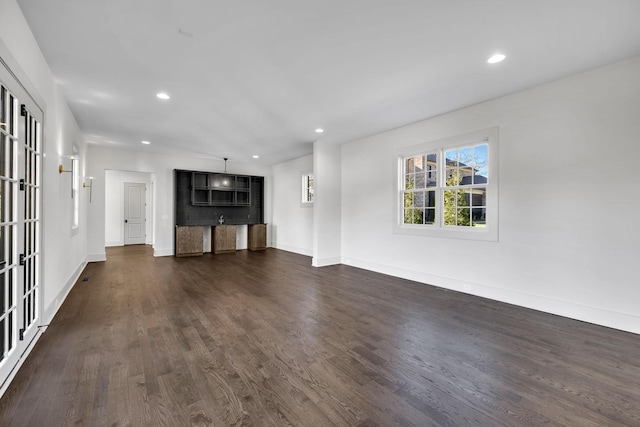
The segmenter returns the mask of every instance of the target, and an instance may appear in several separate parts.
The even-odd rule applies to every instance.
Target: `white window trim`
[[[433,237],[464,239],[486,241],[498,241],[498,147],[498,126],[464,134],[401,148],[394,151],[394,178],[395,182],[393,195],[394,217],[393,233],[402,234]],[[439,152],[451,148],[456,148],[477,143],[485,139],[488,145],[488,173],[489,177],[487,187],[487,219],[486,228],[442,226],[442,205],[436,212],[436,223],[432,225],[414,224],[404,224],[402,212],[404,205],[403,188],[404,190],[403,158],[435,151]],[[438,200],[442,200],[442,188],[439,185],[436,196]]]

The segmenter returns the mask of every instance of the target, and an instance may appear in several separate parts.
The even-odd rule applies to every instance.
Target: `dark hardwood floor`
[[[312,268],[307,257],[273,249],[189,258],[154,258],[148,246],[108,248],[108,262],[89,264],[79,281],[0,401],[0,426],[480,426],[636,426],[640,425],[640,336],[626,333],[344,266]]]

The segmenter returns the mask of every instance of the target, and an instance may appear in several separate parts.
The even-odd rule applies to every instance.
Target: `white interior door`
[[[33,341],[39,330],[41,311],[40,283],[41,279],[41,165],[42,161],[41,130],[42,112],[4,66],[0,63],[0,389],[4,386],[25,351]]]
[[[144,244],[146,240],[146,222],[145,213],[146,209],[145,198],[145,183],[134,183],[124,182],[124,245],[140,244]]]

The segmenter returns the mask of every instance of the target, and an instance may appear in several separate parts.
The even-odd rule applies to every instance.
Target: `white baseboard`
[[[43,325],[48,325],[55,315],[67,297],[69,293],[81,275],[85,268],[88,262],[83,262],[72,274],[68,279],[63,287],[58,294],[53,303],[47,310],[43,315],[42,322]]]
[[[277,250],[278,249],[303,255],[308,256],[312,256],[313,252],[312,249],[301,248],[299,247],[283,244],[277,244],[274,246]]]
[[[508,289],[495,287],[478,283],[461,281],[456,279],[380,264],[365,261],[352,258],[344,257],[341,263],[348,265],[392,276],[490,299],[569,318],[633,333],[640,334],[640,316],[620,312],[616,312],[596,307],[582,305],[567,301],[563,301]]]
[[[342,262],[342,258],[338,256],[339,257],[333,257],[319,258],[313,257],[312,260],[312,266],[315,267],[321,267],[339,264],[343,263]]]
[[[154,248],[154,254],[153,252],[154,257],[174,256],[174,252],[173,248],[169,249],[158,249]]]

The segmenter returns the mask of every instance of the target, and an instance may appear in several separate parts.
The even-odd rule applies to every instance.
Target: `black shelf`
[[[197,206],[250,206],[251,202],[251,177],[247,176],[215,173],[191,172],[191,204]]]

